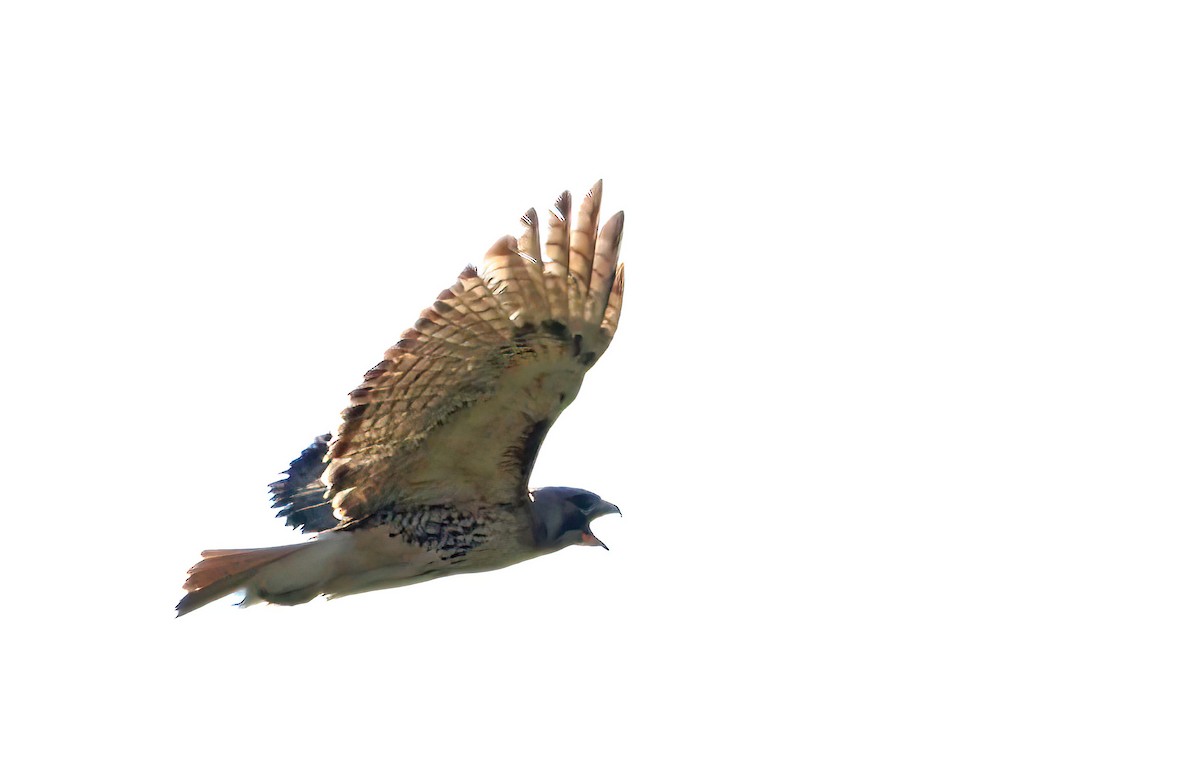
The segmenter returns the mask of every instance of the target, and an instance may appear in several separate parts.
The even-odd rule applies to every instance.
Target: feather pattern
[[[569,244],[571,197],[570,192],[564,191],[557,199],[548,216],[549,226],[545,249],[544,273],[546,290],[551,312],[551,319],[555,321],[564,321],[569,318],[567,284],[570,271],[569,258]]]
[[[568,297],[571,319],[579,321],[585,319],[585,309],[590,299],[589,295],[593,266],[598,226],[597,222],[602,193],[602,181],[597,181],[585,196],[579,209],[575,225],[571,231],[569,253],[569,270]]]
[[[303,532],[318,532],[338,525],[329,502],[324,496],[325,486],[321,481],[321,476],[325,469],[325,458],[331,434],[320,436],[291,463],[283,478],[269,485],[273,507],[279,509],[277,516],[285,518],[287,525],[298,528]]]

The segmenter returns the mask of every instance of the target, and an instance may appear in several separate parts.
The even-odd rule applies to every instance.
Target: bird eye
[[[585,494],[581,494],[570,497],[569,501],[579,509],[585,512],[592,508],[594,502],[591,496]]]

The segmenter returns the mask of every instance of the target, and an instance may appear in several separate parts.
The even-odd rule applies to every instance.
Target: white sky
[[[1198,406],[1200,139],[1198,28],[1185,3],[829,3],[783,8],[744,2],[668,12],[650,3],[470,5],[227,3],[6,4],[0,15],[0,239],[8,528],[2,575],[4,776],[799,776],[828,777],[1195,776],[1200,769]],[[626,512],[596,524],[612,551],[578,548],[510,569],[294,608],[215,606],[172,620],[184,572],[202,548],[283,544],[301,538],[272,517],[264,488],[314,436],[329,429],[347,392],[440,290],[534,204],[543,211],[564,186],[580,195],[603,175],[606,214],[626,210],[627,299],[620,334],[544,447],[533,482],[593,488]]]

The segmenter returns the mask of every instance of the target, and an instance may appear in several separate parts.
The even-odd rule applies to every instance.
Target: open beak
[[[581,545],[590,546],[598,546],[607,550],[610,548],[589,531],[584,531],[582,534],[582,538]]]
[[[614,513],[621,515],[620,509],[616,505],[606,502],[600,502],[592,511],[589,518],[589,525],[582,535],[582,545],[591,546],[598,546],[608,550],[609,548],[590,531],[590,521],[598,517]]]

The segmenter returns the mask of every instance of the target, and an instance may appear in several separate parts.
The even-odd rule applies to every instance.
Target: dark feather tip
[[[285,518],[286,524],[300,529],[304,532],[316,532],[336,526],[337,521],[324,497],[325,488],[321,480],[326,464],[325,460],[333,434],[325,434],[317,438],[289,465],[284,478],[268,485],[272,496],[272,507],[279,509],[277,516]]]

